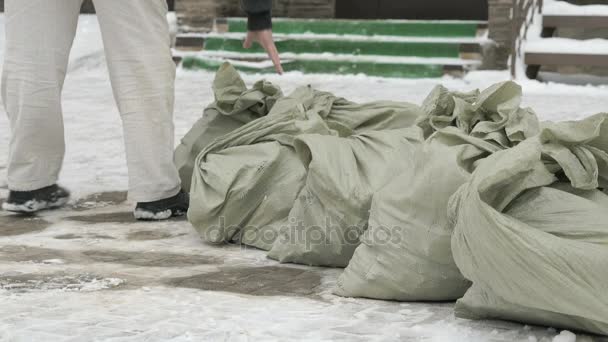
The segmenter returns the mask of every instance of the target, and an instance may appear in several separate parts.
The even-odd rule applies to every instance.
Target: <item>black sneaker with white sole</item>
[[[3,203],[2,208],[7,211],[18,213],[31,214],[42,210],[55,209],[62,207],[67,203],[70,197],[69,191],[57,185],[52,185],[47,187],[31,191],[9,191],[9,196],[5,203]]]
[[[189,195],[181,190],[177,195],[169,198],[151,202],[139,202],[135,208],[134,215],[137,220],[148,221],[152,221],[165,220],[174,217],[182,216],[187,213],[189,206]]]

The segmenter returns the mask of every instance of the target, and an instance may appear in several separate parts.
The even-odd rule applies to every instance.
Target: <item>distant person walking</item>
[[[71,49],[83,0],[5,0],[6,37],[5,58],[2,79],[2,95],[12,131],[8,160],[8,175],[9,197],[3,205],[4,210],[22,213],[31,213],[41,210],[61,207],[68,202],[69,192],[56,184],[63,162],[65,150],[61,95]],[[164,219],[185,214],[189,205],[188,195],[180,190],[181,184],[173,161],[174,133],[173,117],[175,68],[171,53],[166,0],[95,0],[95,5],[103,38],[108,66],[115,98],[122,118],[128,164],[130,197],[138,202],[134,214],[137,219],[148,220]],[[256,40],[269,52],[278,72],[282,72],[278,54],[272,39],[271,22],[271,0],[243,0],[243,7],[249,16],[249,33],[244,44],[247,48]]]

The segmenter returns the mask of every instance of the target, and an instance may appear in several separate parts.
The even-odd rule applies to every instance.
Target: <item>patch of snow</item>
[[[494,336],[498,335],[496,330],[491,331],[490,333],[486,332],[481,333],[475,329],[459,327],[453,324],[445,322],[415,326],[412,329],[420,334],[420,336],[429,336],[428,341],[435,342],[442,342],[446,341],[453,342],[485,342],[489,340],[490,336]]]
[[[117,278],[106,278],[98,279],[100,278],[95,278],[90,281],[83,283],[79,289],[79,291],[84,292],[94,292],[106,289],[117,287],[124,284],[125,280]]]
[[[70,54],[70,63],[68,69],[70,71],[83,70],[102,69],[106,69],[105,55],[103,47],[103,43],[99,28],[99,23],[96,15],[81,15],[79,18],[77,33]]]
[[[548,38],[532,40],[528,41],[525,48],[525,52],[546,53],[582,54],[591,54],[608,55],[608,39],[595,39],[581,40],[566,38],[559,38],[555,37],[553,38]]]
[[[2,301],[3,310],[20,319],[7,319],[1,327],[11,334],[11,340],[41,340],[68,341],[80,336],[92,337],[96,340],[118,339],[122,341],[258,341],[398,341],[476,342],[495,341],[525,341],[530,333],[509,327],[498,332],[468,327],[450,317],[431,323],[420,322],[421,317],[437,314],[424,309],[422,305],[407,305],[409,312],[396,312],[390,308],[400,304],[364,300],[354,303],[332,301],[328,302],[305,298],[285,297],[260,297],[208,291],[161,287],[152,287],[144,290],[96,292],[92,295],[70,292],[32,292],[26,296],[4,297]],[[419,322],[410,324],[408,320]]]
[[[167,20],[169,27],[171,42],[171,46],[174,47],[175,45],[176,39],[178,32],[178,19],[176,13],[177,12],[168,12],[167,15]]]
[[[220,57],[215,55],[211,56],[196,55],[196,56],[220,63],[226,61],[230,62],[233,66],[237,67],[241,67],[254,69],[258,69],[260,70],[268,68],[273,67],[273,62],[269,59],[260,59],[256,61],[251,61],[245,60],[233,59],[236,57]],[[282,60],[282,64],[285,65],[293,61],[291,60]]]
[[[486,36],[478,37],[418,37],[396,36],[370,35],[372,36],[357,35],[319,34],[310,33],[300,34],[280,34],[274,33],[273,36],[276,41],[287,40],[323,40],[344,41],[369,42],[390,42],[413,43],[442,43],[465,44],[483,44],[490,41]],[[244,40],[246,34],[237,32],[231,33],[222,33],[213,32],[205,34],[188,34],[179,36],[187,36],[209,38],[222,38],[240,40]]]
[[[319,61],[323,60],[353,62],[367,62],[387,64],[411,64],[454,65],[480,65],[482,61],[474,60],[468,60],[456,58],[435,58],[413,57],[373,56],[375,55],[347,55],[328,53],[315,54],[305,53],[300,54],[288,53],[281,53],[280,58],[287,61],[292,60]],[[266,53],[243,53],[224,51],[205,51],[194,53],[184,53],[183,56],[213,57],[217,58],[238,59],[268,59]]]
[[[569,331],[565,330],[558,334],[560,335],[554,337],[553,340],[553,342],[576,342],[577,338],[575,334]]]
[[[91,275],[85,274],[74,276],[52,276],[54,275],[43,276],[33,279],[22,279],[18,277],[6,277],[0,280],[0,289],[11,292],[18,293],[41,292],[89,292],[94,292],[117,287],[125,283],[124,279],[112,278],[102,278]]]
[[[569,3],[565,1],[549,0],[545,0],[543,10],[543,14],[547,15],[564,16],[608,16],[608,5],[576,5]]]
[[[7,211],[19,213],[34,213],[42,210],[58,208],[64,206],[69,201],[69,197],[63,197],[51,202],[52,201],[37,200],[33,199],[21,204],[17,204],[5,202],[2,205],[2,209]]]
[[[165,220],[171,217],[173,212],[169,209],[168,209],[164,211],[155,213],[153,212],[140,209],[136,209],[134,212],[134,217],[139,220],[152,220],[156,221],[161,220]]]

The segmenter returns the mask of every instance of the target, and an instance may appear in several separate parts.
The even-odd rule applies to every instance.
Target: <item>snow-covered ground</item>
[[[608,16],[608,6],[604,5],[576,5],[566,2],[568,1],[552,0],[546,0],[543,6],[543,13],[546,15],[569,16]]]
[[[333,340],[392,341],[575,341],[571,334],[541,327],[531,327],[507,322],[469,321],[454,318],[452,304],[401,303],[341,298],[330,294],[340,270],[281,265],[266,259],[263,252],[231,246],[216,247],[202,244],[189,224],[182,220],[159,223],[136,223],[130,217],[131,203],[124,201],[127,177],[120,119],[115,107],[103,60],[101,41],[94,17],[83,15],[63,96],[66,128],[67,153],[61,182],[75,193],[70,209],[46,213],[28,220],[0,214],[0,341],[79,341],[102,340],[125,341],[208,341],[291,340],[326,341]],[[433,87],[440,83],[459,90],[483,87],[508,78],[508,72],[473,72],[463,79],[452,78],[417,80],[383,79],[360,76],[304,75],[294,73],[266,78],[281,85],[287,94],[296,87],[309,84],[356,101],[386,99],[420,102]],[[523,81],[525,105],[535,108],[541,118],[547,120],[579,119],[598,112],[608,111],[608,87],[574,86]],[[175,121],[177,138],[182,137],[201,114],[204,106],[214,100],[210,87],[214,74],[179,70],[177,79]],[[0,115],[0,199],[6,196],[5,170],[9,137],[8,122],[3,111]],[[247,83],[253,83],[259,76],[247,75]],[[589,337],[579,336],[578,341],[592,341]]]

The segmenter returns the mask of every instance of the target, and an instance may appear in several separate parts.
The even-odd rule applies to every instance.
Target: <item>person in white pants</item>
[[[2,79],[2,95],[12,130],[7,170],[8,174],[9,197],[3,206],[6,210],[23,213],[28,213],[60,207],[67,203],[70,193],[56,184],[61,169],[65,150],[62,114],[61,95],[71,47],[76,32],[79,13],[83,0],[5,0],[6,37],[5,58]],[[106,57],[115,99],[122,117],[129,173],[129,196],[138,202],[134,215],[139,219],[163,219],[184,214],[188,207],[188,196],[180,190],[180,178],[173,162],[174,132],[173,116],[175,68],[170,47],[170,35],[166,15],[168,10],[166,0],[94,0],[103,39]],[[256,30],[251,32],[247,41],[258,41],[271,52],[274,61],[278,61],[269,25],[271,4],[269,0],[261,0],[262,7],[253,0],[245,1],[256,5],[250,15],[257,24]]]

